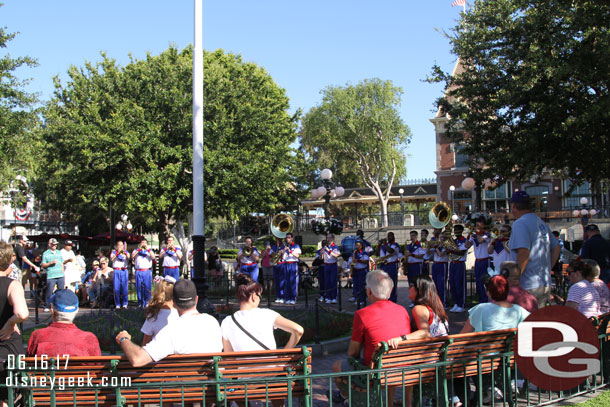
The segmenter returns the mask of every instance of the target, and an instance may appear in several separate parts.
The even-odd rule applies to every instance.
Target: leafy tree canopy
[[[127,212],[133,218],[144,215],[148,226],[164,224],[166,233],[177,220],[185,220],[192,209],[192,47],[181,50],[172,47],[157,56],[149,55],[143,60],[134,59],[123,68],[105,55],[100,63],[68,68],[69,82],[63,85],[57,78],[55,96],[48,104],[45,111],[46,126],[44,135],[47,146],[45,157],[47,172],[44,190],[47,200],[53,207],[77,214],[85,212],[84,207],[96,205],[107,209],[111,203],[118,212]],[[289,147],[296,137],[296,118],[287,114],[288,100],[283,89],[279,88],[262,68],[242,61],[240,57],[220,51],[204,54],[205,129],[204,134],[205,202],[206,216],[234,217],[247,212],[272,212],[281,206],[291,204],[293,179],[288,169],[295,164],[295,152]]]
[[[322,167],[327,164],[338,170],[337,179],[343,182],[343,177],[353,181],[358,173],[362,183],[373,190],[379,198],[383,216],[387,213],[387,202],[390,189],[395,179],[400,179],[406,172],[406,161],[403,151],[410,139],[410,131],[400,118],[397,108],[400,103],[402,90],[394,86],[391,81],[383,81],[379,79],[364,80],[356,85],[329,87],[322,91],[323,98],[321,104],[311,109],[303,119],[301,135],[301,142],[311,154],[314,160],[319,160]],[[338,164],[332,166],[333,161]]]
[[[28,93],[23,89],[27,82],[15,76],[15,71],[22,67],[35,67],[37,64],[35,59],[26,56],[13,58],[6,50],[10,41],[17,35],[7,32],[5,27],[0,27],[0,47],[3,51],[0,57],[0,152],[0,189],[7,187],[19,174],[30,179],[37,169],[40,144],[38,131],[39,121],[33,106],[37,100],[35,95]]]
[[[446,94],[438,100],[438,106],[449,118],[446,135],[453,141],[464,143],[464,151],[479,162],[484,162],[482,177],[521,180],[550,171],[578,182],[603,180],[610,177],[610,19],[610,2],[553,0],[534,2],[522,0],[497,0],[493,1],[476,1],[474,7],[465,13],[449,38],[461,65],[453,76],[434,66],[432,80],[446,82]]]

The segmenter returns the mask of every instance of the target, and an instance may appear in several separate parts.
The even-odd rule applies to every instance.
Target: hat
[[[70,240],[66,240],[64,244],[66,246],[73,246],[73,242]]]
[[[54,309],[61,312],[74,312],[78,310],[79,302],[78,298],[75,293],[70,290],[66,289],[62,289],[57,291],[51,296],[50,301]]]
[[[50,238],[52,239],[49,239],[48,243],[49,245],[54,244],[59,244],[58,240],[54,238]]]
[[[526,204],[530,202],[530,196],[524,191],[517,191],[515,192],[514,192],[510,200],[510,203],[524,203]]]
[[[599,227],[595,224],[589,224],[585,227],[585,231],[595,231],[599,232],[600,231]]]
[[[183,305],[189,305],[194,302],[197,297],[197,291],[195,285],[191,280],[180,279],[174,284],[173,295],[173,299],[174,303],[178,306]]]

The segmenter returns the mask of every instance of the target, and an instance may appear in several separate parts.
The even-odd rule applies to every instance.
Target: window
[[[503,200],[507,199],[507,184],[503,184],[498,187],[494,190],[485,190],[483,199],[486,200],[497,200],[501,199]]]
[[[454,143],[454,162],[455,160],[454,167],[457,168],[468,167],[467,162],[468,156],[462,152],[464,147],[463,145],[455,145]]]
[[[540,185],[535,185],[533,186],[529,186],[525,188],[525,191],[531,196],[537,196],[548,195],[549,193],[549,188],[548,186]]]

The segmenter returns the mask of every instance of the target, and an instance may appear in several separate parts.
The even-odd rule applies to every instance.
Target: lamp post
[[[589,219],[597,214],[597,210],[588,206],[589,200],[585,197],[580,198],[580,203],[582,207],[581,209],[575,208],[572,213],[574,217],[578,217],[581,219],[581,223],[583,228],[583,240],[585,235],[585,229],[588,223]]]
[[[115,226],[116,230],[122,230],[124,226],[129,234],[130,233],[132,232],[133,226],[129,220],[128,215],[124,214],[122,214],[120,220]]]
[[[343,187],[339,183],[335,184],[332,180],[332,170],[325,168],[321,172],[322,185],[310,191],[312,199],[324,198],[324,215],[326,219],[330,218],[329,208],[330,200],[344,195],[345,191]]]
[[[451,206],[452,213],[454,213],[455,212],[454,207],[454,196],[455,186],[453,185],[452,184],[449,188],[450,192]]]
[[[404,226],[404,204],[403,199],[404,189],[402,188],[400,188],[398,192],[399,192],[401,199],[401,225]]]

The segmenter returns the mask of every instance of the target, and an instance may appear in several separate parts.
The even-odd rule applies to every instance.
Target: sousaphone
[[[442,201],[435,204],[429,213],[429,220],[431,225],[435,228],[445,230],[441,233],[444,235],[444,240],[440,244],[447,250],[456,251],[460,250],[453,239],[453,227],[451,222],[452,212],[450,206],[445,202]],[[447,253],[450,260],[457,261],[463,256],[453,253]]]
[[[271,232],[276,238],[283,239],[285,238],[287,234],[292,232],[294,228],[294,223],[293,219],[290,215],[286,214],[278,214],[273,217],[271,224]]]

